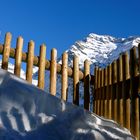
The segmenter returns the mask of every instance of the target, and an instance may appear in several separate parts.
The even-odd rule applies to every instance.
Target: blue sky
[[[133,35],[140,35],[140,9],[139,11],[140,0],[0,0],[0,29],[1,33],[0,38],[0,43],[3,42],[4,34],[9,30],[13,35],[12,46],[15,46],[16,41],[16,37],[20,35],[24,37],[24,52],[27,48],[27,44],[30,39],[34,40],[36,45],[35,54],[38,55],[39,49],[40,44],[45,43],[47,46],[47,58],[51,57],[50,56],[50,50],[55,47],[58,51],[58,57],[67,49],[77,40],[81,40],[82,39],[92,32],[98,34],[105,34],[112,35],[116,37],[125,37]]]

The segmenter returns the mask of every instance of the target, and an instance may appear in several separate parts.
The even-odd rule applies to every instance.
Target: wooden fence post
[[[98,81],[97,79],[98,82],[97,85],[98,83],[97,90],[97,115],[99,115],[100,111],[100,84],[101,80],[100,82],[101,77],[100,79],[101,75],[100,76],[101,72],[100,74],[101,69],[99,67],[97,74]]]
[[[138,69],[136,55],[136,48],[132,48],[130,51],[130,71],[131,79],[130,77],[131,91],[131,133],[139,140],[139,128],[140,130],[139,125],[139,103],[138,88],[138,82],[136,82],[136,78],[134,77],[136,77],[138,73]]]
[[[97,82],[98,78],[97,75],[98,77],[97,73],[98,75],[98,69],[99,68],[95,67],[94,72],[95,81],[94,86],[94,95],[93,108],[94,113],[97,113],[97,93],[98,81]]]
[[[112,116],[113,120],[117,121],[117,112],[118,114],[117,109],[117,99],[116,92],[117,78],[117,64],[116,59],[112,64],[112,102],[113,100],[112,105]]]
[[[38,86],[40,89],[44,89],[45,85],[45,67],[46,53],[46,47],[43,43],[40,47],[40,52],[39,65],[38,78]]]
[[[8,64],[10,52],[11,41],[12,37],[11,33],[7,32],[9,33],[6,33],[5,38],[3,51],[2,62],[2,69],[7,70],[8,68]]]
[[[117,112],[118,116],[117,114],[117,119],[120,125],[123,126],[123,116],[124,118],[123,113],[123,103],[122,88],[122,84],[123,76],[122,61],[122,54],[117,61],[117,83],[118,81],[117,85],[116,89],[117,87],[116,91],[118,102],[118,114]]]
[[[99,116],[101,116],[101,100],[102,96],[101,98],[102,94],[102,86],[101,88],[102,82],[102,70],[101,67],[99,73],[100,71],[100,77],[99,81],[100,79],[99,92]]]
[[[88,60],[85,60],[84,63],[84,108],[88,110],[90,109],[90,64]]]
[[[139,85],[138,85],[138,93],[140,93],[140,43],[138,44],[138,71],[139,71]],[[140,110],[139,110],[139,113],[140,113]],[[139,98],[140,99],[140,98]],[[139,101],[140,102],[140,101]],[[140,107],[140,106],[139,107]],[[140,108],[139,109],[140,109]]]
[[[16,47],[15,61],[14,74],[17,75],[19,78],[20,76],[21,65],[22,55],[22,51],[23,43],[23,39],[20,35],[20,37],[18,37]]]
[[[104,105],[105,107],[104,112],[105,110],[104,114],[104,117],[107,118],[108,108],[107,103],[108,91],[107,87],[108,89],[107,85],[108,87],[108,76],[107,67],[103,70],[105,71],[104,74],[104,80],[105,84],[104,85],[105,87],[104,92],[105,96],[105,100]]]
[[[34,42],[31,40],[28,44],[28,50],[27,61],[26,74],[26,80],[30,83],[32,83],[32,78],[33,68],[34,54]]]
[[[56,63],[57,55],[57,51],[54,47],[51,51],[51,55],[50,68],[50,93],[55,96],[56,94],[56,86],[57,72],[57,61]]]
[[[123,115],[124,119],[123,121],[124,127],[125,127],[130,130],[130,81],[127,80],[130,78],[129,65],[129,57],[127,52],[122,55],[122,58],[123,62],[122,60],[123,70],[123,83],[122,87],[123,86],[122,88],[123,102]]]
[[[101,102],[101,110],[100,115],[103,116],[104,116],[104,99],[105,101],[104,96],[104,69],[102,69],[101,72],[101,100],[100,98]]]
[[[108,91],[108,119],[112,119],[112,68],[110,64],[108,67],[108,86],[109,84]]]
[[[139,69],[138,67],[139,72],[139,76],[138,81],[139,85],[138,83],[138,93],[140,94],[140,44],[139,42],[138,47],[138,63]],[[137,100],[139,101],[137,101],[139,105],[138,110],[139,114],[139,118],[138,122],[139,126],[138,125],[139,131],[140,129],[140,96],[139,94],[139,98]],[[140,140],[140,131],[138,133],[138,137]],[[138,117],[138,116],[137,115],[137,117]]]
[[[74,104],[79,105],[79,58],[76,56],[74,56],[73,63],[73,102]]]
[[[68,88],[68,55],[65,51],[62,56],[62,77],[61,92],[61,98],[66,101],[67,100]]]

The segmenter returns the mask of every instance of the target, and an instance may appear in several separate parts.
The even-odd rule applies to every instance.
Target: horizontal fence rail
[[[28,59],[28,53],[26,52],[22,52],[22,60],[20,61],[27,63]],[[15,59],[16,53],[16,49],[14,48],[10,48],[10,52],[9,57]],[[38,67],[39,65],[39,56],[34,56],[33,61],[33,65]],[[46,58],[45,63],[45,70],[50,70],[50,60],[47,60]],[[71,77],[72,79],[73,75],[73,69],[70,67],[68,67],[68,77]],[[62,73],[62,65],[57,63],[57,73],[60,74]],[[82,81],[84,80],[84,74],[80,69],[79,71],[79,80]],[[93,86],[94,82],[94,75],[90,75],[90,84],[92,84]],[[2,44],[0,44],[0,54],[3,54],[4,49],[4,45]]]
[[[130,53],[126,52],[120,56],[117,60],[114,60],[114,62],[105,68],[103,69],[96,67],[94,71],[95,80],[94,93],[94,102],[93,107],[96,114],[115,121],[119,123],[121,126],[125,127],[130,130],[133,135],[139,140],[140,138],[140,101],[139,103],[140,97],[140,45],[139,43],[138,47],[135,47],[130,50]]]

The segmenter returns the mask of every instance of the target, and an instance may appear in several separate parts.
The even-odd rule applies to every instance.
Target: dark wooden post
[[[124,116],[123,120],[124,118],[123,123],[124,127],[125,127],[130,130],[130,81],[127,80],[130,78],[129,65],[129,57],[127,52],[122,55],[122,58],[123,62],[122,60],[123,70],[123,85],[122,89],[123,99],[123,111],[124,109],[123,114],[123,118]]]
[[[88,60],[85,60],[84,65],[84,108],[88,110],[90,109],[90,64]]]
[[[67,100],[68,88],[68,55],[65,51],[62,56],[62,77],[61,92],[61,98],[66,101]]]
[[[108,67],[108,86],[109,84],[108,91],[108,119],[112,119],[112,68],[110,64]]]
[[[3,51],[2,62],[2,69],[7,70],[8,68],[8,64],[10,52],[11,41],[12,37],[11,33],[7,32],[9,33],[6,33],[5,38]]]
[[[108,109],[107,102],[108,97],[107,99],[108,95],[108,88],[107,90],[108,86],[107,88],[108,84],[108,77],[107,66],[104,71],[105,71],[104,74],[104,79],[105,85],[104,83],[105,87],[104,91],[105,97],[105,103],[104,104],[105,108],[104,112],[105,110],[104,114],[104,117],[107,118]]]
[[[122,88],[122,84],[123,76],[122,61],[122,54],[117,61],[117,81],[118,83],[116,89],[117,87],[116,91],[118,102],[118,108],[117,119],[120,125],[123,126],[123,116],[124,118],[123,113],[123,103]]]
[[[102,108],[101,110],[102,105],[101,107],[102,97],[102,69],[100,69],[100,80],[99,93],[99,116],[101,116],[101,112]]]
[[[130,82],[131,86],[131,131],[134,136],[139,140],[139,103],[138,88],[138,82],[136,82],[135,78],[138,74],[138,69],[136,55],[136,48],[132,48],[130,51],[130,70],[131,80],[130,78],[131,84]]]
[[[40,47],[40,54],[39,65],[38,78],[38,86],[40,89],[44,89],[45,85],[45,67],[46,53],[46,47],[43,43]]]
[[[57,57],[57,51],[54,47],[51,51],[51,55],[50,70],[50,93],[55,96],[56,94],[56,87],[57,73],[57,65],[56,61]]]
[[[138,93],[140,94],[140,42],[138,45],[138,63],[139,69],[139,73],[138,84],[139,82],[138,87]],[[139,118],[137,123],[140,124],[140,95],[139,98],[137,100],[139,101],[137,101],[139,105],[138,110],[139,114]],[[140,130],[138,133],[138,137],[140,140]],[[136,127],[139,127],[139,131],[140,129],[140,125]],[[137,103],[136,102],[136,104],[137,104]],[[137,115],[137,117],[138,117],[138,116]]]
[[[97,75],[98,77],[98,69],[99,68],[95,67],[94,72],[95,81],[94,88],[94,95],[93,108],[94,113],[97,113],[97,93],[98,81],[97,82],[98,78]]]
[[[21,66],[22,54],[23,40],[24,39],[20,36],[19,38],[18,36],[16,47],[15,61],[14,74],[17,75],[19,78],[20,76]]]
[[[104,105],[104,69],[102,69],[101,72],[101,111],[100,115],[103,116],[104,116],[104,108],[105,110]]]
[[[28,50],[27,61],[26,74],[26,80],[30,83],[32,83],[32,78],[33,68],[34,54],[34,42],[31,40],[28,44]]]
[[[74,56],[73,63],[73,102],[74,104],[79,105],[79,58],[76,56]]]
[[[97,92],[98,90],[97,95],[97,115],[99,115],[100,111],[100,84],[101,80],[100,82],[101,78],[101,74],[100,76],[101,72],[100,73],[101,69],[99,67],[98,71],[98,75],[97,73],[98,77],[98,85],[97,89],[98,87]]]
[[[112,110],[112,117],[116,122],[117,120],[117,112],[118,114],[117,109],[117,99],[116,92],[117,78],[117,61],[115,60],[112,64],[112,102],[113,100],[112,105],[113,105]]]

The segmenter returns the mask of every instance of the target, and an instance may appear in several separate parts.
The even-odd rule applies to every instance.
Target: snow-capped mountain
[[[87,59],[90,61],[91,65],[91,74],[93,74],[94,68],[95,65],[100,67],[104,67],[112,62],[113,62],[113,60],[117,59],[121,53],[125,52],[134,46],[138,46],[138,43],[140,43],[140,37],[136,37],[120,38],[116,38],[111,36],[105,35],[99,35],[91,33],[91,34],[88,35],[88,37],[80,41],[75,42],[75,44],[70,47],[71,48],[65,51],[68,53],[68,63],[72,68],[73,62],[73,56],[76,55],[79,57],[79,65],[81,69],[83,69],[83,65],[85,60]],[[73,88],[72,83],[73,83],[72,79],[69,78],[68,95],[68,101],[71,101],[72,99]],[[57,82],[57,96],[61,97],[60,96],[61,90],[61,77],[62,76],[58,75]],[[46,71],[46,78],[45,83],[46,81],[45,89],[48,93],[49,91],[49,71]],[[83,104],[83,86],[81,86],[82,83],[80,83],[80,97],[81,97],[80,104]],[[58,63],[62,63],[61,58],[62,57],[58,58]],[[35,79],[37,79],[37,73],[35,73],[34,76]]]

